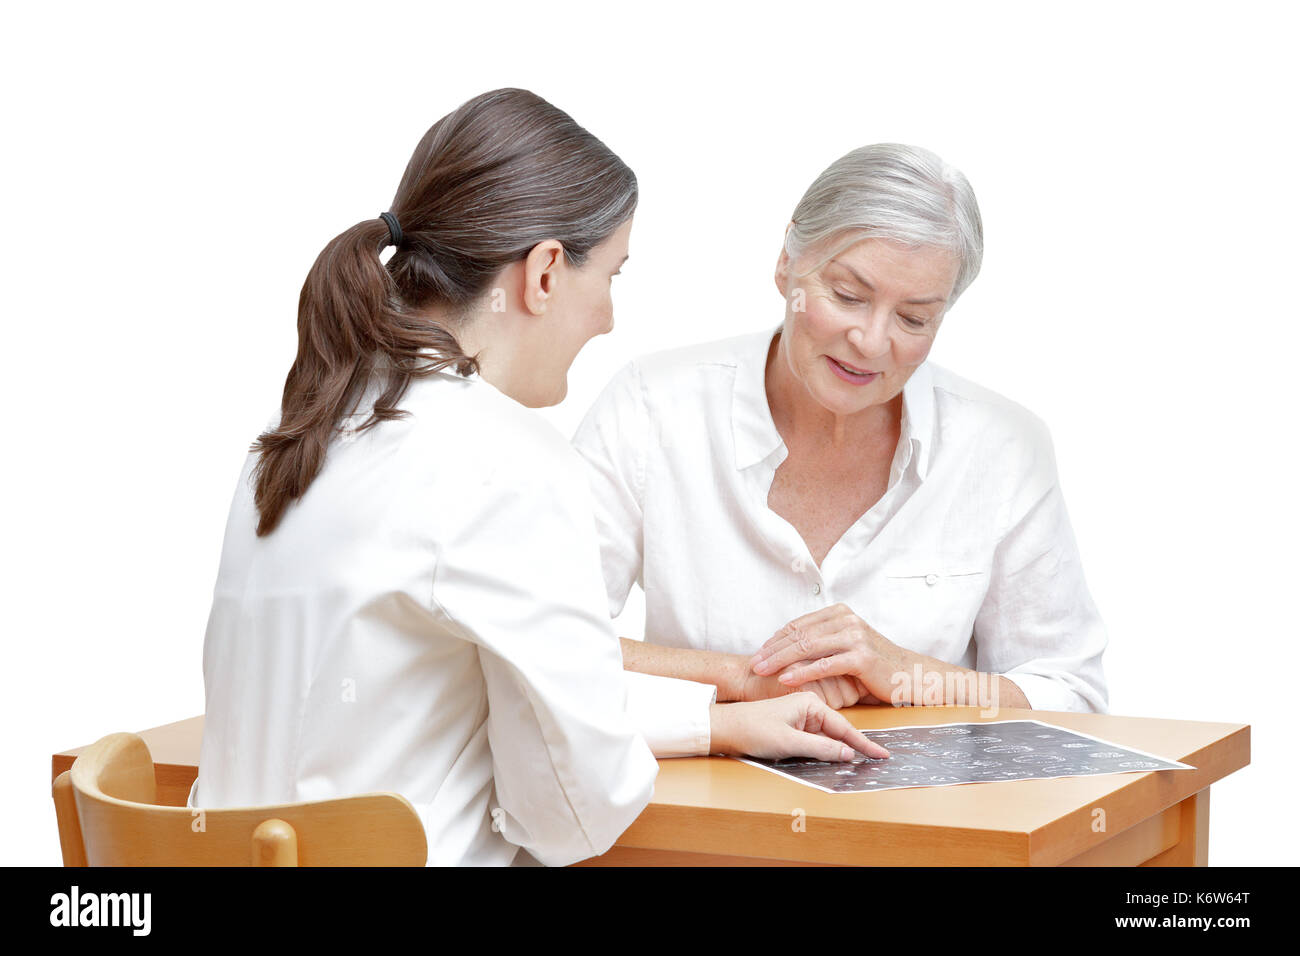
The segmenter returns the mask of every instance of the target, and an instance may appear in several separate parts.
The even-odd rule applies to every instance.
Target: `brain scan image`
[[[802,759],[768,760],[736,758],[795,782],[831,793],[848,794],[904,788],[1015,783],[1024,780],[1190,768],[1186,764],[1084,735],[1034,719],[863,730],[870,738],[885,745],[894,754],[889,759],[858,757],[850,764]]]

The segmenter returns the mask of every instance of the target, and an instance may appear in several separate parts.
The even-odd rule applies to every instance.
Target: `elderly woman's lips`
[[[827,355],[827,361],[833,373],[843,380],[856,385],[865,385],[875,380],[879,372],[860,372],[845,366]]]

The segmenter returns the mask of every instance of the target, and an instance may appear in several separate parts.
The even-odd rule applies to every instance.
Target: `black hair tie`
[[[403,240],[403,234],[401,228],[395,215],[390,212],[383,212],[378,216],[386,223],[390,235],[391,245],[400,247]]]

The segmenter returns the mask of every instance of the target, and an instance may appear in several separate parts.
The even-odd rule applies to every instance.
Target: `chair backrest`
[[[65,866],[423,866],[427,858],[426,835],[418,814],[406,799],[395,793],[377,793],[314,802],[243,808],[202,809],[156,805],[154,765],[145,741],[135,734],[121,733],[106,736],[81,753],[70,768],[55,780],[53,791]]]

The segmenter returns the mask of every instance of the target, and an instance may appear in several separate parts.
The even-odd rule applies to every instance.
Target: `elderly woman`
[[[787,229],[774,278],[786,304],[782,325],[737,338],[654,355],[630,364],[607,387],[575,434],[574,445],[590,464],[610,609],[619,614],[634,580],[646,593],[646,641],[622,641],[627,669],[714,683],[721,699],[746,700],[812,689],[829,703],[968,704],[1104,712],[1108,702],[1101,664],[1106,634],[1087,589],[1056,473],[1051,441],[1044,423],[1022,407],[926,360],[946,314],[980,269],[983,227],[967,178],[927,150],[894,143],[855,149],[827,168],[804,194]]]

